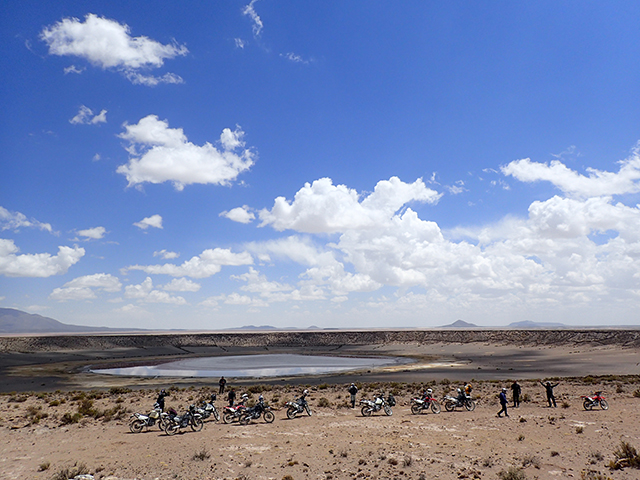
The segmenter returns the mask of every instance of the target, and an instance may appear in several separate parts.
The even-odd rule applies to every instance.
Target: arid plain
[[[27,337],[0,337],[0,431],[0,477],[10,479],[51,479],[62,473],[85,471],[96,478],[139,479],[266,479],[419,478],[638,479],[640,470],[630,467],[611,469],[623,445],[640,448],[640,331],[636,330],[558,331],[295,332],[245,335],[222,334],[135,336]],[[155,427],[136,435],[128,431],[130,412],[149,412],[160,388],[172,389],[166,405],[180,411],[217,391],[217,378],[144,378],[95,375],[87,371],[88,366],[116,366],[163,362],[178,358],[243,353],[308,353],[352,356],[386,355],[411,357],[414,363],[368,371],[319,376],[266,379],[229,379],[229,385],[255,399],[261,393],[277,415],[273,424],[260,420],[245,426],[207,421],[201,433],[188,431],[169,437]],[[410,402],[423,388],[432,387],[438,399],[464,382],[472,382],[478,407],[472,412],[462,411],[411,415]],[[348,404],[347,385],[353,381],[361,387],[357,398],[371,398],[377,391],[393,392],[398,402],[391,417],[380,413],[366,419]],[[509,408],[509,418],[497,418],[499,390],[518,379],[525,399],[518,409]],[[288,420],[282,405],[297,396],[303,388],[309,388],[313,416]],[[610,408],[584,411],[581,396],[604,389]],[[560,383],[556,388],[557,408],[548,408],[541,379]],[[221,410],[227,397],[217,399]]]

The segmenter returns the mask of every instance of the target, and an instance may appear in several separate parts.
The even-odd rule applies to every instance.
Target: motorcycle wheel
[[[241,425],[248,425],[250,421],[250,415],[243,415],[244,416],[240,417],[239,422]]]
[[[367,406],[363,406],[361,410],[361,412],[364,417],[368,417],[371,416],[372,412],[372,410],[371,408]]]
[[[161,418],[158,422],[158,426],[161,431],[165,431],[169,423],[169,421],[170,420]]]
[[[129,428],[132,433],[141,433],[145,426],[145,422],[143,420],[137,419],[130,423]]]
[[[469,400],[465,402],[465,407],[467,411],[471,411],[475,410],[476,405],[474,401],[473,400]]]
[[[391,416],[393,412],[392,411],[391,407],[387,405],[384,405],[384,411],[387,416]]]
[[[305,407],[306,411],[308,415],[308,416],[312,416],[312,413],[309,407],[307,407],[309,406]]]
[[[290,407],[287,411],[286,413],[288,418],[290,419],[294,419],[295,418],[297,413],[297,409],[294,407]]]
[[[219,422],[220,420],[220,416],[217,410],[215,410],[213,411],[213,415],[214,417],[216,422]]]
[[[431,402],[431,409],[434,414],[438,414],[441,412],[441,408],[439,403],[437,401],[433,400]]]
[[[455,407],[455,405],[451,402],[447,401],[449,402],[445,402],[445,409],[447,412],[451,412],[454,411]]]
[[[421,405],[415,403],[411,405],[411,413],[415,415],[421,413],[422,407]]]
[[[172,423],[166,426],[165,432],[167,435],[172,436],[176,434],[179,430],[180,426],[174,423]]]
[[[223,423],[228,424],[233,423],[235,419],[233,414],[229,413],[225,413],[222,418],[223,419]]]
[[[592,402],[590,400],[586,399],[585,399],[583,403],[583,408],[586,410],[591,410],[592,406]]]
[[[190,424],[192,430],[197,432],[202,430],[203,427],[203,423],[202,419],[198,418],[194,418]]]
[[[263,414],[264,421],[268,423],[272,423],[275,419],[275,414],[274,416],[273,412],[267,411]]]
[[[606,400],[605,399],[601,399],[599,403],[602,410],[607,410],[608,408],[608,404]]]

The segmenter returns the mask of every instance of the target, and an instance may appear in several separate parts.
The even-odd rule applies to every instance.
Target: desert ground
[[[276,415],[276,422],[252,421],[249,425],[227,424],[208,419],[202,432],[185,431],[170,437],[155,426],[135,435],[128,430],[131,412],[149,413],[161,387],[171,390],[165,407],[182,411],[217,391],[217,379],[127,378],[94,375],[86,371],[86,364],[132,364],[132,356],[121,352],[49,351],[45,361],[39,352],[2,352],[0,374],[4,392],[0,397],[0,479],[57,479],[87,473],[98,479],[345,479],[349,478],[454,479],[639,479],[640,470],[619,461],[634,447],[640,449],[640,351],[637,346],[580,344],[544,345],[473,343],[358,345],[341,348],[342,354],[408,355],[417,360],[414,364],[388,369],[323,376],[264,379],[228,379],[239,393],[248,392],[254,402],[261,393]],[[411,399],[430,386],[438,398],[454,391],[464,380],[473,383],[477,409],[415,415],[410,412]],[[360,388],[357,399],[370,398],[378,391],[392,392],[398,402],[391,417],[379,412],[368,418],[348,405],[347,385],[354,380]],[[509,408],[509,418],[498,418],[498,392],[518,379],[524,399],[519,408]],[[283,405],[299,395],[307,387],[313,415],[288,420]],[[581,396],[603,389],[610,409],[584,411]],[[559,383],[555,390],[558,408],[548,408],[541,379]],[[227,396],[220,396],[215,404],[221,411]],[[165,358],[152,351],[147,360]],[[292,349],[270,347],[269,351],[288,351]],[[226,354],[238,352],[226,347]]]

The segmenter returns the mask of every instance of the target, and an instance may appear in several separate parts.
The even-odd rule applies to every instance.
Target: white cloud
[[[25,215],[19,212],[12,212],[0,206],[0,230],[13,230],[17,231],[21,228],[37,228],[41,230],[45,230],[51,233],[54,233],[50,224],[40,222],[34,219],[29,220]]]
[[[65,75],[70,73],[79,74],[83,73],[85,71],[85,67],[79,68],[74,65],[71,65],[71,66],[64,68],[64,73]]]
[[[245,206],[235,208],[228,211],[224,211],[219,214],[219,216],[225,217],[235,222],[246,224],[251,223],[255,218],[254,213],[250,212],[248,206],[244,205]]]
[[[285,54],[280,54],[280,56],[294,63],[310,64],[310,61],[304,59],[299,55],[292,52],[289,52]]]
[[[250,254],[245,252],[237,254],[232,252],[228,249],[215,248],[206,250],[199,256],[195,256],[181,265],[170,264],[141,266],[143,265],[135,265],[124,268],[125,272],[129,270],[140,270],[150,274],[162,274],[177,277],[206,278],[220,272],[222,266],[232,266],[249,265],[254,262]]]
[[[101,226],[88,229],[78,231],[78,235],[85,237],[89,239],[102,239],[106,233],[106,229]]]
[[[49,295],[49,299],[59,301],[74,301],[89,300],[97,298],[96,294],[90,288],[84,287],[68,287],[64,288],[55,288],[51,294]]]
[[[168,251],[165,249],[158,251],[154,251],[153,255],[154,257],[158,256],[162,258],[163,259],[173,259],[177,258],[181,255],[180,254],[176,252]]]
[[[252,28],[254,36],[260,36],[261,32],[263,28],[263,23],[260,17],[257,13],[254,8],[254,4],[255,4],[257,0],[252,0],[249,4],[244,7],[242,11],[243,15],[248,16],[252,20],[253,24]]]
[[[244,133],[238,128],[234,131],[224,129],[220,138],[221,150],[207,142],[202,146],[198,146],[188,141],[181,128],[169,128],[168,122],[159,120],[156,115],[150,115],[140,120],[136,125],[124,125],[126,132],[119,136],[130,142],[129,152],[131,156],[129,163],[118,167],[117,172],[126,176],[130,186],[147,182],[156,184],[171,181],[177,190],[182,190],[186,184],[203,184],[226,185],[236,179],[238,175],[252,166],[254,162],[254,155],[250,149],[244,149],[245,144],[242,140]]]
[[[99,273],[95,274],[79,277],[63,285],[63,287],[54,289],[48,298],[59,301],[76,300],[82,300],[93,299],[97,297],[93,289],[112,293],[122,290],[122,285],[118,278],[109,274]]]
[[[200,291],[201,285],[188,279],[184,278],[174,278],[172,281],[162,287],[164,290],[171,291],[195,292]]]
[[[5,239],[0,239],[0,274],[10,277],[38,277],[42,278],[66,273],[71,266],[78,262],[85,253],[84,248],[62,246],[58,247],[58,254],[54,256],[48,253],[34,254],[26,254],[18,255],[19,250],[13,240]]]
[[[426,187],[421,178],[410,184],[404,183],[396,177],[392,177],[388,180],[380,181],[376,186],[373,192],[361,201],[357,192],[342,185],[334,186],[330,178],[323,178],[307,184],[296,193],[293,202],[289,202],[283,197],[277,197],[271,210],[263,209],[258,213],[262,222],[260,226],[270,225],[278,231],[289,229],[307,233],[334,233],[354,229],[376,228],[380,225],[388,223],[398,210],[407,203],[413,201],[436,204],[442,195]]]
[[[107,122],[106,117],[107,110],[101,110],[100,114],[94,115],[92,110],[86,106],[82,105],[79,110],[78,114],[68,121],[72,124],[83,124],[94,125]]]
[[[160,68],[167,59],[185,55],[189,52],[185,46],[176,44],[164,45],[145,36],[135,37],[130,37],[130,29],[128,25],[92,14],[88,14],[83,22],[76,18],[67,18],[49,27],[45,27],[39,37],[48,45],[50,54],[61,56],[73,56],[83,58],[95,66],[105,69],[115,69],[120,71],[133,81],[135,81],[140,69]],[[64,73],[77,72],[76,68],[69,67]]]
[[[145,303],[159,303],[168,304],[183,305],[187,303],[183,297],[178,296],[174,296],[162,291],[153,289],[153,282],[148,276],[141,284],[135,285],[130,285],[125,287],[125,298],[131,298],[136,299]]]
[[[162,222],[163,220],[161,216],[156,214],[145,218],[139,222],[134,223],[134,226],[138,227],[141,229],[145,230],[150,227],[161,229],[163,229]]]
[[[163,83],[166,84],[181,84],[185,81],[178,75],[171,73],[167,73],[161,77],[150,75],[146,75],[136,72],[129,71],[125,73],[126,78],[130,80],[133,84],[140,85],[149,86],[153,87]]]
[[[246,47],[246,42],[240,38],[236,38],[234,39],[236,48],[244,49],[245,45]]]
[[[548,181],[554,185],[567,195],[584,198],[588,197],[618,195],[629,193],[635,193],[640,191],[640,147],[636,147],[628,158],[619,162],[620,168],[617,173],[602,171],[592,168],[587,168],[588,176],[582,175],[575,171],[571,170],[558,160],[553,160],[550,164],[533,162],[528,158],[514,161],[500,168],[503,174],[512,176],[521,181],[525,182]]]

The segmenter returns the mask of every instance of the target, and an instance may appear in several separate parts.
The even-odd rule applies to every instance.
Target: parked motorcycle
[[[193,431],[201,431],[203,427],[203,421],[199,414],[197,413],[195,405],[190,405],[189,410],[182,415],[169,415],[169,421],[165,429],[166,435],[174,435],[181,429],[190,426]],[[174,409],[171,413],[175,412]]]
[[[412,414],[419,414],[425,411],[428,412],[430,409],[434,414],[438,414],[442,411],[440,405],[436,399],[432,396],[433,392],[432,389],[428,389],[422,398],[411,398],[411,410]]]
[[[299,400],[287,402],[285,405],[287,408],[287,416],[290,420],[294,418],[299,414],[306,412],[309,416],[313,415],[307,401],[298,399]]]
[[[248,399],[249,398],[247,394],[243,394],[241,398],[240,403],[234,406],[224,406],[222,418],[224,423],[227,424],[239,421],[243,414],[247,408],[245,405]]]
[[[129,428],[132,433],[140,433],[146,427],[148,428],[153,426],[157,423],[162,431],[163,428],[161,418],[162,411],[158,403],[156,403],[153,410],[148,414],[146,415],[138,413],[133,413],[130,418]]]
[[[378,411],[383,410],[387,416],[391,416],[393,412],[391,407],[396,405],[395,398],[390,393],[387,399],[384,398],[384,394],[379,394],[373,401],[365,399],[361,400],[360,403],[362,405],[361,412],[363,416],[367,417]]]
[[[596,391],[593,395],[587,396],[580,396],[583,400],[583,406],[585,410],[590,410],[595,407],[599,406],[603,410],[608,410],[608,403],[602,395],[603,391]]]
[[[464,407],[468,411],[473,411],[476,406],[475,402],[472,400],[471,396],[464,394],[461,389],[457,389],[458,395],[457,397],[446,395],[442,401],[444,405],[446,411],[450,412],[456,410],[454,409],[460,407],[460,408]]]
[[[240,419],[239,423],[243,425],[247,425],[252,419],[258,419],[262,416],[266,423],[272,423],[275,419],[275,415],[271,412],[270,407],[265,404],[262,396],[260,396],[258,402],[252,407],[245,410]]]
[[[220,420],[220,415],[217,410],[214,404],[209,402],[203,402],[202,406],[195,409],[204,421],[212,415],[216,422]]]

